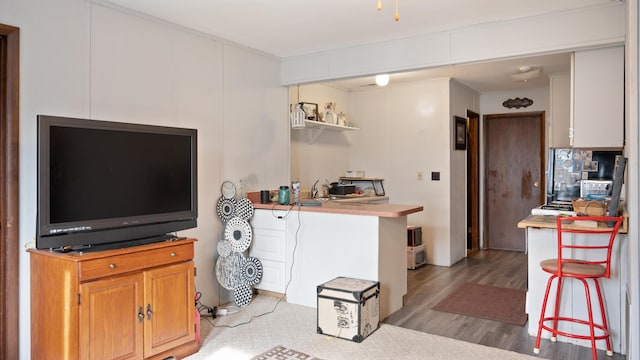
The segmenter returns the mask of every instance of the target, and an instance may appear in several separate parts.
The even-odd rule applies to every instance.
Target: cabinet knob
[[[171,257],[175,257],[177,254],[175,252],[171,252],[170,256],[171,254]]]
[[[114,269],[116,268],[116,265],[114,263],[110,263],[109,266],[109,268]]]

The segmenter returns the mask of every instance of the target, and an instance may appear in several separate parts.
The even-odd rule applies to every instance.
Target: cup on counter
[[[260,200],[261,204],[266,204],[270,202],[270,191],[268,190],[261,190],[260,193]]]

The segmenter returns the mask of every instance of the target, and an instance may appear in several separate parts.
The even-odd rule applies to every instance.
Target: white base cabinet
[[[406,230],[407,224],[407,216],[393,217],[386,217],[290,210],[286,211],[257,209],[252,220],[253,240],[249,256],[257,257],[263,264],[263,279],[255,288],[286,294],[287,302],[317,308],[317,286],[339,276],[380,282],[380,315],[382,319],[402,307],[407,288]]]

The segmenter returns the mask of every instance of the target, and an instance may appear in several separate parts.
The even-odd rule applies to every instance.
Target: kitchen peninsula
[[[380,281],[380,316],[381,320],[403,306],[403,298],[407,291],[407,262],[406,239],[407,215],[422,211],[423,206],[405,205],[375,204],[355,202],[326,201],[319,206],[303,206],[254,203],[255,213],[251,221],[253,232],[253,241],[249,254],[260,259],[263,266],[263,278],[256,288],[286,295],[287,302],[312,307],[317,307],[316,287],[338,276]]]
[[[543,260],[557,257],[557,233],[556,216],[550,215],[531,215],[518,223],[518,227],[526,230],[528,262],[528,289],[527,294],[528,334],[536,337],[542,303],[549,274],[543,271],[539,264]],[[611,278],[601,280],[601,287],[605,301],[607,319],[612,337],[613,352],[626,354],[627,348],[626,342],[627,296],[627,267],[624,254],[628,251],[627,233],[628,225],[628,218],[626,218],[614,243],[612,257]],[[565,282],[563,289],[563,299],[560,312],[566,316],[576,318],[588,319],[586,303],[584,296],[584,288],[580,282],[576,281]],[[585,333],[585,328],[571,323],[561,323],[559,327],[568,326],[564,329],[571,332]],[[587,347],[591,346],[588,341],[559,336],[558,341],[575,343]],[[597,303],[597,298],[592,293],[593,314],[595,319],[601,319]],[[596,342],[598,349],[605,349],[603,340]],[[544,339],[550,337],[550,332],[542,331]],[[547,315],[551,311],[553,304],[549,303],[547,310]],[[588,235],[592,236],[607,236],[605,235]]]

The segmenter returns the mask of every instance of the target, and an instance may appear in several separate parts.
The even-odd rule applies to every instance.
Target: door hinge
[[[81,305],[81,295],[79,292],[77,295],[77,305]]]

